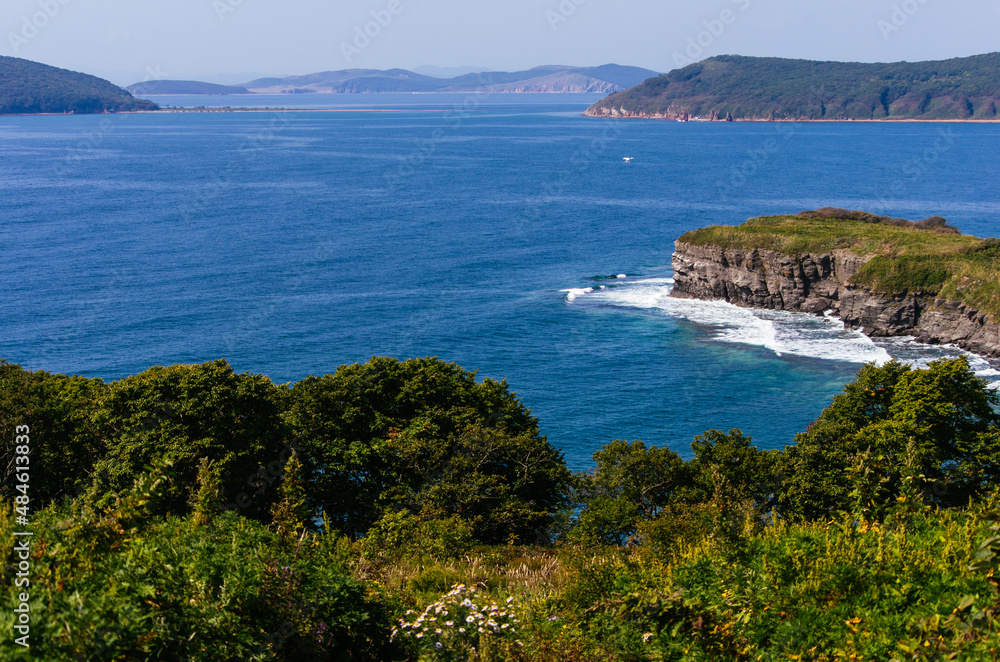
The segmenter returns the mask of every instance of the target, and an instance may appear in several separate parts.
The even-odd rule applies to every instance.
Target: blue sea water
[[[471,95],[372,95],[296,98],[225,97],[156,99],[171,105],[291,106],[338,112],[194,113],[0,118],[0,320],[0,356],[31,368],[116,379],[161,364],[228,358],[237,370],[264,373],[280,383],[376,356],[437,356],[509,383],[540,420],[542,429],[576,469],[589,467],[593,450],[613,439],[640,439],[685,453],[694,436],[709,429],[741,428],[764,448],[783,447],[813,420],[864,362],[899,356],[917,363],[956,352],[899,341],[874,342],[828,318],[748,311],[717,303],[670,300],[672,243],[685,231],[712,224],[738,224],[748,217],[835,205],[913,218],[942,215],[971,235],[996,236],[1000,209],[1000,126],[975,124],[744,124],[598,120],[581,117],[593,95]],[[975,368],[994,381],[1000,374],[978,359]]]

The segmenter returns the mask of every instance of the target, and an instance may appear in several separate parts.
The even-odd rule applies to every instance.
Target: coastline
[[[809,123],[952,123],[983,124],[1000,123],[1000,119],[928,119],[906,118],[894,119],[890,118],[880,119],[816,119],[804,118],[800,119],[778,118],[744,118],[728,120],[715,120],[703,118],[690,118],[685,120],[680,118],[644,115],[607,115],[584,112],[583,116],[594,119],[637,120],[657,121],[687,123],[705,123],[718,124],[741,123],[784,123],[788,124]]]
[[[721,300],[740,307],[811,314],[831,314],[844,323],[846,328],[857,330],[870,337],[911,337],[927,345],[952,345],[980,356],[995,367],[1000,367],[1000,322],[970,304],[921,292],[890,294],[856,282],[852,279],[872,257],[859,254],[849,249],[834,249],[827,252],[794,254],[772,249],[689,243],[682,238],[677,241],[672,259],[675,283],[671,297],[684,299]]]
[[[89,116],[100,115],[167,114],[192,113],[356,113],[360,112],[383,113],[430,113],[450,111],[454,108],[429,109],[425,108],[284,108],[262,107],[193,107],[189,108],[163,108],[156,110],[145,110],[93,113],[22,113],[0,114],[1,117]],[[741,123],[782,123],[789,124],[812,123],[836,123],[841,124],[864,123],[900,124],[908,123],[951,124],[1000,124],[1000,119],[802,119],[735,119],[731,121],[706,119],[702,118],[683,120],[672,118],[633,115],[627,116],[597,115],[585,111],[581,116],[594,119],[639,120],[685,123],[703,123],[718,124]],[[482,112],[479,108],[462,112]]]
[[[120,115],[161,114],[206,113],[346,113],[367,112],[374,113],[447,112],[453,110],[448,108],[434,109],[365,108],[350,109],[336,108],[310,108],[306,109],[292,108],[272,108],[268,107],[256,108],[249,107],[243,108],[225,108],[201,107],[197,108],[173,108],[154,110],[130,111],[95,113],[38,113],[0,114],[0,117],[77,117]],[[462,111],[466,112],[482,112],[480,111]]]

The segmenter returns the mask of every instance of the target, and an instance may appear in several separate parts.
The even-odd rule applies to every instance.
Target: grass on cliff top
[[[852,278],[853,284],[869,287],[876,292],[895,295],[915,294],[932,295],[942,299],[963,302],[989,315],[995,320],[1000,320],[1000,240],[938,232],[931,230],[851,220],[805,218],[797,216],[776,216],[751,219],[739,226],[715,226],[687,233],[679,240],[694,245],[716,245],[726,249],[766,249],[793,255],[818,254],[844,249],[870,260]]]

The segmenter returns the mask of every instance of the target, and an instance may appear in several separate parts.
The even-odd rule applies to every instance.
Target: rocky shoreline
[[[944,300],[915,293],[899,296],[878,293],[852,283],[851,278],[869,259],[846,250],[796,256],[769,250],[726,249],[711,245],[697,245],[677,241],[673,258],[674,286],[672,297],[728,301],[737,306],[817,314],[832,311],[848,328],[861,330],[871,337],[911,336],[928,344],[954,344],[974,353],[993,358],[1000,358],[1000,323],[961,302]]]
[[[778,118],[771,116],[764,117],[758,116],[735,118],[729,113],[723,116],[714,111],[707,116],[691,116],[686,110],[672,110],[662,113],[652,113],[603,106],[598,108],[591,108],[584,112],[584,116],[594,118],[659,120],[685,122],[735,122],[768,123],[778,122],[791,123],[841,123],[845,122],[860,123],[968,123],[977,124],[1000,123],[998,119],[932,119],[910,118],[879,118],[863,119],[848,117],[835,117],[818,119],[804,117],[790,118],[786,117]]]
[[[624,107],[618,108],[601,106],[603,107],[592,107],[583,114],[590,117],[626,119],[653,119],[679,121],[724,121],[731,122],[735,120],[729,112],[722,116],[714,110],[707,117],[692,117],[684,108],[672,108],[662,113],[649,113],[641,111],[628,111]],[[760,118],[745,118],[745,121],[774,121],[774,117]]]

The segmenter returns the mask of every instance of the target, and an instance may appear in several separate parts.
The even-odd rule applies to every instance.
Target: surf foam
[[[622,283],[614,287],[597,290],[591,288],[568,290],[567,301],[582,305],[659,311],[673,318],[684,319],[702,328],[711,341],[741,344],[766,348],[779,356],[796,356],[850,362],[859,364],[872,362],[881,365],[895,358],[918,367],[925,367],[933,360],[966,356],[974,372],[992,383],[992,388],[1000,388],[1000,372],[985,359],[953,346],[938,346],[919,343],[912,338],[870,338],[858,330],[850,330],[829,310],[822,316],[799,313],[742,308],[726,302],[670,298],[674,282],[670,277],[657,277]]]
[[[586,288],[574,288],[562,290],[560,291],[566,294],[566,300],[569,302],[573,302],[579,297],[596,291],[591,286]]]

